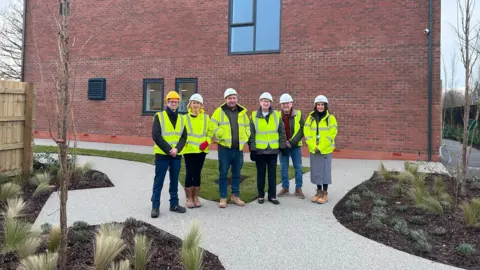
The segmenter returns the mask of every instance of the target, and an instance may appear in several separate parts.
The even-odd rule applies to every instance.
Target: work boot
[[[318,189],[317,188],[317,192],[316,195],[312,198],[312,202],[315,202],[316,203],[321,196],[322,194],[322,190]]]
[[[317,203],[322,204],[326,203],[328,200],[328,192],[326,191],[322,191],[322,195],[317,201]]]
[[[194,208],[194,204],[192,196],[193,191],[192,187],[187,188],[183,189],[185,190],[186,198],[186,207],[189,208]]]
[[[289,194],[289,189],[287,188],[282,188],[278,194],[277,195],[277,196],[282,197]]]
[[[301,199],[304,199],[305,197],[305,196],[301,188],[296,188],[295,192],[295,196]]]
[[[201,203],[199,199],[200,189],[200,187],[193,187],[193,192],[192,194],[194,206],[198,208],[199,207],[201,207]]]
[[[240,206],[244,206],[245,204],[245,202],[243,201],[238,197],[234,195],[232,195],[231,200],[235,205]]]
[[[151,216],[152,218],[156,218],[159,217],[159,209],[157,208],[153,208],[151,211]]]
[[[219,207],[222,208],[226,208],[227,204],[227,199],[223,198],[221,198],[219,203]]]
[[[169,210],[173,212],[180,213],[184,213],[186,212],[186,208],[183,207],[179,205],[174,205],[176,206],[170,206],[170,209]]]

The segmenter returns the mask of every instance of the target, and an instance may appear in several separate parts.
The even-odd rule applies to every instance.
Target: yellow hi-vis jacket
[[[333,152],[335,148],[335,140],[338,130],[338,125],[335,117],[327,112],[326,115],[317,124],[316,120],[312,116],[313,112],[310,113],[305,122],[304,129],[304,134],[308,148],[311,153],[315,154],[317,149],[322,154],[328,154]]]
[[[163,112],[157,112],[156,114],[159,120],[161,128],[161,134],[163,138],[167,143],[171,145],[172,148],[175,148],[178,143],[183,132],[184,126],[185,128],[184,121],[184,117],[179,116],[177,120],[176,127],[174,128],[166,112],[162,111]],[[158,146],[154,143],[154,154],[169,155],[166,153]]]
[[[183,116],[184,118],[185,127],[187,132],[187,141],[185,146],[182,151],[182,154],[186,154],[199,153],[203,152],[208,153],[208,146],[204,151],[200,150],[200,146],[203,142],[207,141],[210,146],[213,136],[214,126],[207,114],[205,114],[202,108],[200,112],[196,117],[191,116],[191,110],[189,109],[188,113]]]
[[[279,149],[279,121],[281,118],[281,114],[277,111],[273,111],[269,116],[268,123],[265,118],[261,118],[257,117],[257,110],[252,113],[252,122],[254,123],[255,133],[255,148],[262,150],[267,149],[268,145],[272,149]]]
[[[228,117],[223,110],[224,103],[219,107],[215,110],[210,120],[215,124],[214,133],[215,138],[218,140],[218,144],[231,149],[232,141],[232,136],[231,131],[230,122]],[[237,118],[238,126],[239,150],[242,151],[244,147],[245,143],[247,143],[250,136],[250,121],[247,115],[247,109],[243,106],[236,104],[242,109],[238,113],[238,120]]]

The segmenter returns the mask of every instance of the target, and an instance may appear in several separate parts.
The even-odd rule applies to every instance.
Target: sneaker
[[[305,196],[301,188],[296,188],[295,192],[295,196],[301,199],[304,199],[305,197]]]
[[[317,192],[316,195],[312,198],[312,202],[316,203],[318,200],[322,195],[322,190],[318,189],[317,188]]]
[[[287,188],[282,188],[278,194],[277,195],[277,196],[282,197],[289,194],[289,189]]]
[[[157,208],[153,208],[151,211],[151,216],[152,218],[156,218],[159,217],[159,209]]]
[[[268,201],[274,204],[274,205],[278,205],[281,203],[275,198],[268,198]]]
[[[227,204],[227,199],[222,198],[221,200],[220,198],[219,207],[222,208],[226,208]]]
[[[179,205],[174,205],[176,206],[170,206],[170,209],[169,210],[173,212],[180,213],[184,213],[186,212],[186,208],[183,207]]]
[[[231,200],[235,205],[240,206],[244,206],[245,204],[245,202],[243,201],[238,197],[234,195],[232,195]]]

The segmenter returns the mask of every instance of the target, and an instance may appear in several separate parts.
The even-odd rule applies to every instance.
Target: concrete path
[[[443,164],[453,176],[455,170],[458,168],[461,163],[461,151],[462,145],[460,142],[448,139],[442,139],[442,143],[446,145],[447,149],[450,151],[452,158],[451,162],[442,161]],[[468,164],[467,177],[480,177],[480,150],[473,148],[472,149]],[[470,150],[470,148],[467,148],[467,157]]]
[[[333,159],[333,184],[329,189],[329,202],[325,205],[311,204],[308,199],[314,194],[315,186],[310,183],[310,173],[304,174],[304,192],[307,197],[304,201],[293,197],[279,198],[281,205],[276,206],[267,202],[262,206],[253,201],[242,208],[230,205],[225,209],[219,209],[216,203],[202,200],[203,208],[186,211],[186,215],[168,212],[168,178],[162,193],[161,218],[151,219],[149,215],[151,209],[150,199],[155,167],[148,164],[104,158],[80,156],[79,163],[90,162],[94,168],[106,173],[116,187],[69,192],[68,211],[68,224],[81,220],[94,224],[115,221],[121,222],[130,217],[145,221],[168,232],[183,238],[190,224],[195,220],[199,220],[203,234],[203,247],[218,255],[226,269],[318,269],[325,267],[332,269],[456,269],[451,267],[408,254],[367,239],[347,229],[338,223],[332,212],[334,206],[349,190],[371,176],[374,170],[378,169],[381,161]],[[46,222],[54,224],[59,222],[59,195],[55,193],[50,196],[35,223],[35,228]],[[404,162],[389,161],[385,162],[386,168],[401,170]],[[432,163],[422,167],[423,171],[444,169],[442,165]],[[121,146],[114,150],[125,149],[134,152],[141,152],[143,147],[131,146]],[[95,149],[114,149],[114,145],[102,144],[95,144]],[[180,190],[179,195],[184,205],[184,193]],[[88,143],[81,143],[78,147],[88,147]]]

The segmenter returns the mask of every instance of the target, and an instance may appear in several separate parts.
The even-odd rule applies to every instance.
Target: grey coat
[[[255,128],[255,124],[256,119],[251,119],[250,123],[250,127],[251,133],[248,144],[249,146],[250,151],[257,151],[257,155],[275,154],[279,154],[279,149],[271,149],[269,145],[266,149],[259,149],[257,150],[255,146],[255,136],[256,132]],[[278,120],[279,146],[280,149],[285,149],[286,147],[286,139],[285,128],[282,120],[281,117]],[[261,109],[260,107],[257,111],[256,116],[258,118],[264,118],[268,122],[269,119],[272,120],[275,118],[269,118],[269,116],[273,113],[273,109],[271,107],[269,113],[265,118],[262,113]]]

